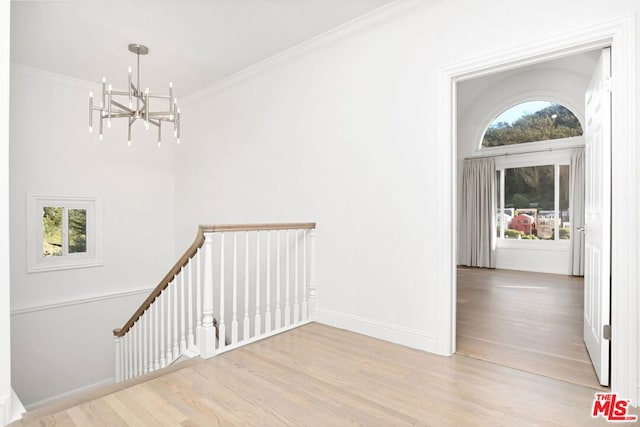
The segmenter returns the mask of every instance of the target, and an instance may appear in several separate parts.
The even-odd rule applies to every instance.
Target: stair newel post
[[[184,353],[187,347],[186,328],[186,307],[185,284],[185,268],[183,267],[179,273],[179,281],[175,284],[179,284],[180,292],[180,344],[179,346],[180,350],[180,354]]]
[[[213,272],[212,253],[213,239],[211,233],[205,233],[204,254],[204,277],[202,295],[202,325],[198,325],[198,341],[200,349],[200,356],[204,358],[212,358],[215,354],[215,330],[213,324]]]
[[[286,239],[285,252],[285,296],[284,319],[284,325],[289,326],[291,322],[290,295],[290,235],[289,230],[286,230],[285,235]]]
[[[254,323],[254,336],[257,336],[261,335],[261,325],[260,302],[260,238],[260,233],[259,229],[256,233],[256,277],[255,281],[256,295],[256,303]]]
[[[159,314],[159,300],[160,299],[156,298],[152,306],[153,320],[153,354],[154,358],[153,369],[154,371],[160,369],[159,356],[160,347],[159,342],[159,321],[160,323]]]
[[[166,335],[165,330],[166,319],[165,304],[166,295],[163,291],[157,298],[156,302],[159,306],[159,313],[160,311],[159,321],[160,325],[159,330],[159,351],[160,355],[159,366],[160,368],[164,368],[167,363],[164,350],[165,348],[165,339]]]
[[[221,249],[220,254],[220,303],[219,308],[220,318],[218,322],[218,349],[224,349],[226,345],[226,329],[224,315],[225,317],[225,247],[224,249],[225,234],[226,233],[222,232],[220,245]]]
[[[315,318],[315,312],[317,295],[316,293],[317,289],[316,280],[317,275],[316,268],[316,229],[310,229],[309,232],[310,247],[309,249],[310,263],[309,282],[308,286],[309,290],[309,318],[313,321]]]
[[[167,366],[171,364],[173,360],[172,353],[172,304],[172,292],[171,285],[170,283],[164,291],[166,298],[166,337],[166,360]]]
[[[271,332],[271,291],[271,232],[269,229],[266,233],[267,240],[266,241],[266,298],[265,321],[265,333]]]
[[[141,322],[142,332],[141,336],[142,342],[142,355],[141,372],[145,374],[149,372],[148,367],[149,369],[148,362],[148,337],[149,333],[148,328],[148,322],[149,318],[148,313],[148,308],[141,316],[141,318],[137,321]]]
[[[294,324],[299,322],[299,308],[300,310],[299,301],[299,244],[298,240],[299,234],[298,230],[294,230],[294,296],[293,319]]]
[[[173,341],[172,358],[172,362],[179,357],[179,353],[180,349],[179,344],[180,339],[179,330],[179,319],[178,304],[179,294],[178,290],[179,284],[177,275],[173,279],[169,286],[171,289],[172,308],[173,326],[172,335]]]
[[[308,243],[307,234],[307,230],[303,230],[302,237],[303,238],[302,245],[303,249],[302,260],[302,276],[303,274],[302,283],[302,319],[303,321],[308,319],[308,313],[307,290],[308,285],[307,278],[308,278],[307,271],[308,262],[307,260],[308,252],[307,247]]]
[[[199,340],[199,336],[197,331],[201,328],[202,324],[202,290],[203,286],[202,275],[201,262],[202,250],[198,249],[196,255],[196,315],[196,340]],[[195,344],[198,345],[198,343]]]
[[[231,343],[234,344],[238,342],[238,332],[237,309],[238,302],[237,299],[237,232],[233,232],[233,280],[232,287],[233,285],[232,310],[231,339]]]
[[[192,350],[195,345],[193,330],[193,281],[192,274],[193,258],[189,260],[188,269],[187,279],[188,293],[188,330],[187,347]]]
[[[115,382],[118,383],[123,380],[122,375],[122,359],[121,338],[118,336],[114,336],[115,352]]]
[[[135,323],[130,330],[132,345],[131,349],[132,369],[132,377],[139,375],[138,364],[139,345],[138,336],[138,331]]]
[[[250,333],[249,304],[249,234],[248,230],[245,234],[245,254],[244,259],[245,263],[244,265],[245,293],[245,297],[243,325],[243,340],[248,340]]]
[[[276,230],[276,298],[275,321],[275,329],[279,329],[281,326],[281,255],[280,230]]]

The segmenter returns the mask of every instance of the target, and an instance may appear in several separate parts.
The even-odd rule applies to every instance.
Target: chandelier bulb
[[[106,83],[106,77],[103,76],[102,81],[102,83]]]
[[[128,147],[131,147],[131,140],[128,140]]]
[[[91,126],[89,126],[89,133],[91,134],[93,130],[93,127]]]
[[[103,139],[103,134],[99,134],[99,140],[102,141]]]
[[[145,128],[148,132],[149,128],[149,122],[145,120],[144,124],[145,126]]]
[[[172,88],[173,88],[172,82],[169,82],[169,87]]]
[[[180,138],[177,138],[176,142],[177,140],[177,144],[180,144]]]
[[[109,120],[111,119],[107,120],[107,127],[110,128],[111,128],[111,120]]]
[[[157,146],[158,144],[158,148],[162,147],[161,146],[161,142],[159,140]]]

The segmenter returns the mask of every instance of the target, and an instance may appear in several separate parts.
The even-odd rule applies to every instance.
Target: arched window
[[[528,101],[514,106],[501,113],[489,125],[484,134],[482,141],[483,148],[550,140],[579,136],[584,133],[577,117],[565,106],[549,101]]]

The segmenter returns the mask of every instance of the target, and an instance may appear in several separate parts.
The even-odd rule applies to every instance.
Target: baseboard
[[[11,396],[0,396],[0,426],[5,426],[9,424],[11,416],[10,417],[11,407]]]
[[[31,411],[42,407],[47,406],[55,402],[72,397],[79,394],[84,394],[92,391],[112,384],[115,382],[115,378],[110,378],[89,385],[68,391],[27,405],[26,408],[27,411]]]
[[[315,321],[324,324],[358,333],[397,344],[429,352],[438,354],[439,344],[437,338],[426,334],[422,331],[365,318],[353,315],[330,310],[317,308],[315,312]]]
[[[10,407],[9,421],[10,423],[17,420],[21,419],[26,410],[25,408],[13,389],[12,388]]]

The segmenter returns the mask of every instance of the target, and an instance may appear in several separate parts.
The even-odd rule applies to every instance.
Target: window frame
[[[503,155],[495,159],[496,172],[499,172],[500,178],[496,185],[500,187],[493,193],[501,195],[496,202],[496,212],[503,212],[505,195],[505,169],[553,165],[554,169],[554,208],[557,218],[560,212],[559,199],[559,183],[560,179],[559,168],[563,165],[570,165],[572,149],[558,149],[553,150]],[[502,222],[498,224],[500,228],[500,236],[495,236],[496,248],[507,248],[551,250],[565,250],[569,248],[572,236],[567,239],[559,239],[559,225],[556,220],[553,240],[532,240],[505,239]],[[573,140],[578,139],[583,143],[584,136],[569,138]],[[569,197],[569,211],[572,211],[571,197]],[[572,193],[571,187],[568,192]]]
[[[27,215],[28,220],[27,233],[27,273],[31,273],[102,266],[102,208],[101,199],[96,196],[58,195],[29,194],[28,198]],[[63,207],[63,224],[68,222],[67,218],[69,209],[86,209],[86,252],[69,253],[64,246],[68,244],[68,237],[65,238],[65,226],[63,225],[63,248],[62,255],[47,257],[43,255],[42,246],[44,229],[42,212],[44,207]]]

